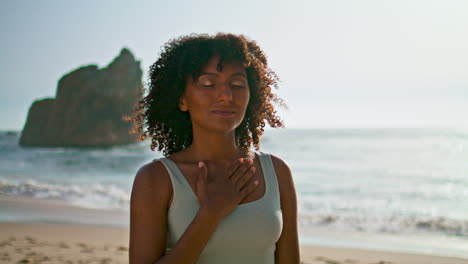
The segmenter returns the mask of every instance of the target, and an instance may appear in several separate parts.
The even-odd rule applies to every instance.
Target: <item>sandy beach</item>
[[[39,224],[3,222],[0,225],[0,263],[97,263],[101,264],[110,263],[128,263],[128,229],[77,225]],[[301,246],[301,259],[303,263],[312,264],[413,264],[468,264],[468,259],[397,253],[377,251],[310,246]]]
[[[102,213],[102,210],[80,208],[53,201],[38,201],[34,199],[21,198],[10,196],[0,195],[0,208],[10,210],[14,208],[31,210],[32,214],[42,212],[43,214],[62,215],[61,223],[0,222],[0,263],[76,263],[80,264],[89,263],[128,263],[128,241],[129,233],[127,227],[119,227],[99,226],[97,219],[102,219],[110,217],[115,218],[118,212],[110,212]],[[301,259],[303,263],[312,264],[457,264],[468,264],[468,259],[418,254],[414,254],[380,251],[301,245]],[[94,215],[94,224],[67,224],[66,216],[77,217],[77,215],[86,216]]]

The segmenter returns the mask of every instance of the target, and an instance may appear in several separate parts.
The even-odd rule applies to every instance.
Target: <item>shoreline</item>
[[[4,195],[0,195],[0,263],[8,259],[7,263],[14,263],[29,258],[34,264],[34,258],[41,264],[40,260],[56,259],[63,263],[67,260],[94,263],[128,263],[128,239],[129,235],[128,224],[128,212],[121,210],[108,210],[84,208],[68,204],[64,201],[46,200],[24,197]],[[468,263],[468,258],[456,256],[439,256],[441,254],[404,252],[384,249],[370,249],[366,248],[317,244],[317,242],[312,243],[301,239],[301,260],[307,264],[321,264],[325,263],[348,264],[374,263],[389,264],[421,263],[448,264],[455,264]],[[334,236],[326,233],[313,232],[316,238]],[[8,218],[8,214],[12,214],[18,218]]]
[[[41,199],[28,197],[7,195],[0,194],[0,222],[17,222],[40,223],[48,223],[66,225],[90,225],[108,227],[129,227],[129,213],[123,210],[113,209],[95,209],[82,207],[70,204],[64,201],[47,199]],[[9,214],[16,216],[10,218]]]

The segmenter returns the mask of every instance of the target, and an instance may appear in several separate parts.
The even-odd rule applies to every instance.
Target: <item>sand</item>
[[[88,226],[74,226],[51,224],[40,224],[14,223],[2,222],[0,226],[0,263],[92,263],[128,263],[128,230],[115,228],[98,227]]]
[[[34,223],[20,222],[0,222],[0,263],[74,263],[78,264],[93,263],[128,263],[128,242],[129,232],[127,227],[120,227],[98,226],[98,220],[110,217],[114,219],[122,219],[126,216],[115,212],[107,212],[99,214],[102,210],[85,209],[71,206],[58,202],[50,202],[0,195],[0,215],[13,209],[30,210],[32,218],[41,212],[45,215],[62,216],[61,223],[39,223],[36,218]],[[301,262],[309,264],[455,264],[468,264],[468,259],[430,255],[368,250],[301,245]],[[88,223],[72,224],[66,224],[69,216],[76,219],[78,215],[93,216],[94,220]]]
[[[0,263],[91,263],[128,263],[128,229],[78,225],[39,224],[3,222],[0,225]],[[468,264],[468,259],[412,254],[365,250],[310,246],[301,246],[301,259],[303,263],[314,264],[378,264]]]

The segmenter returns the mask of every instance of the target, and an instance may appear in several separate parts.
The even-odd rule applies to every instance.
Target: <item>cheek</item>
[[[189,95],[188,100],[189,107],[195,107],[203,105],[205,105],[209,102],[210,98],[209,94],[203,91],[195,91]]]
[[[238,98],[239,98],[241,102],[247,106],[247,105],[249,102],[250,98],[250,94],[249,90],[242,90],[244,91],[240,91]]]

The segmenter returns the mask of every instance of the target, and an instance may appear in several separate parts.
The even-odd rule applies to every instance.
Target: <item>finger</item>
[[[256,169],[256,168],[252,166],[252,167],[249,168],[245,174],[241,176],[241,177],[235,184],[237,188],[239,191],[245,186],[255,173]]]
[[[203,163],[205,162],[199,161],[198,166],[201,170],[199,174],[199,178],[198,179],[200,183],[206,183],[207,181],[207,168],[205,164]]]
[[[194,190],[198,197],[200,195],[199,192],[204,192],[207,182],[207,168],[205,164],[201,161],[199,161],[198,166],[200,169],[199,173],[197,174],[197,178],[195,186],[195,190]]]
[[[236,170],[231,178],[231,180],[234,182],[232,183],[237,183],[237,182],[253,164],[253,160],[249,159],[247,159],[245,163]]]
[[[244,158],[241,158],[237,159],[228,167],[227,172],[227,178],[233,177],[232,176],[237,169],[244,163],[245,159]]]
[[[241,200],[245,198],[248,195],[254,190],[258,187],[259,182],[260,181],[256,180],[251,184],[246,186],[240,191],[241,199]]]

